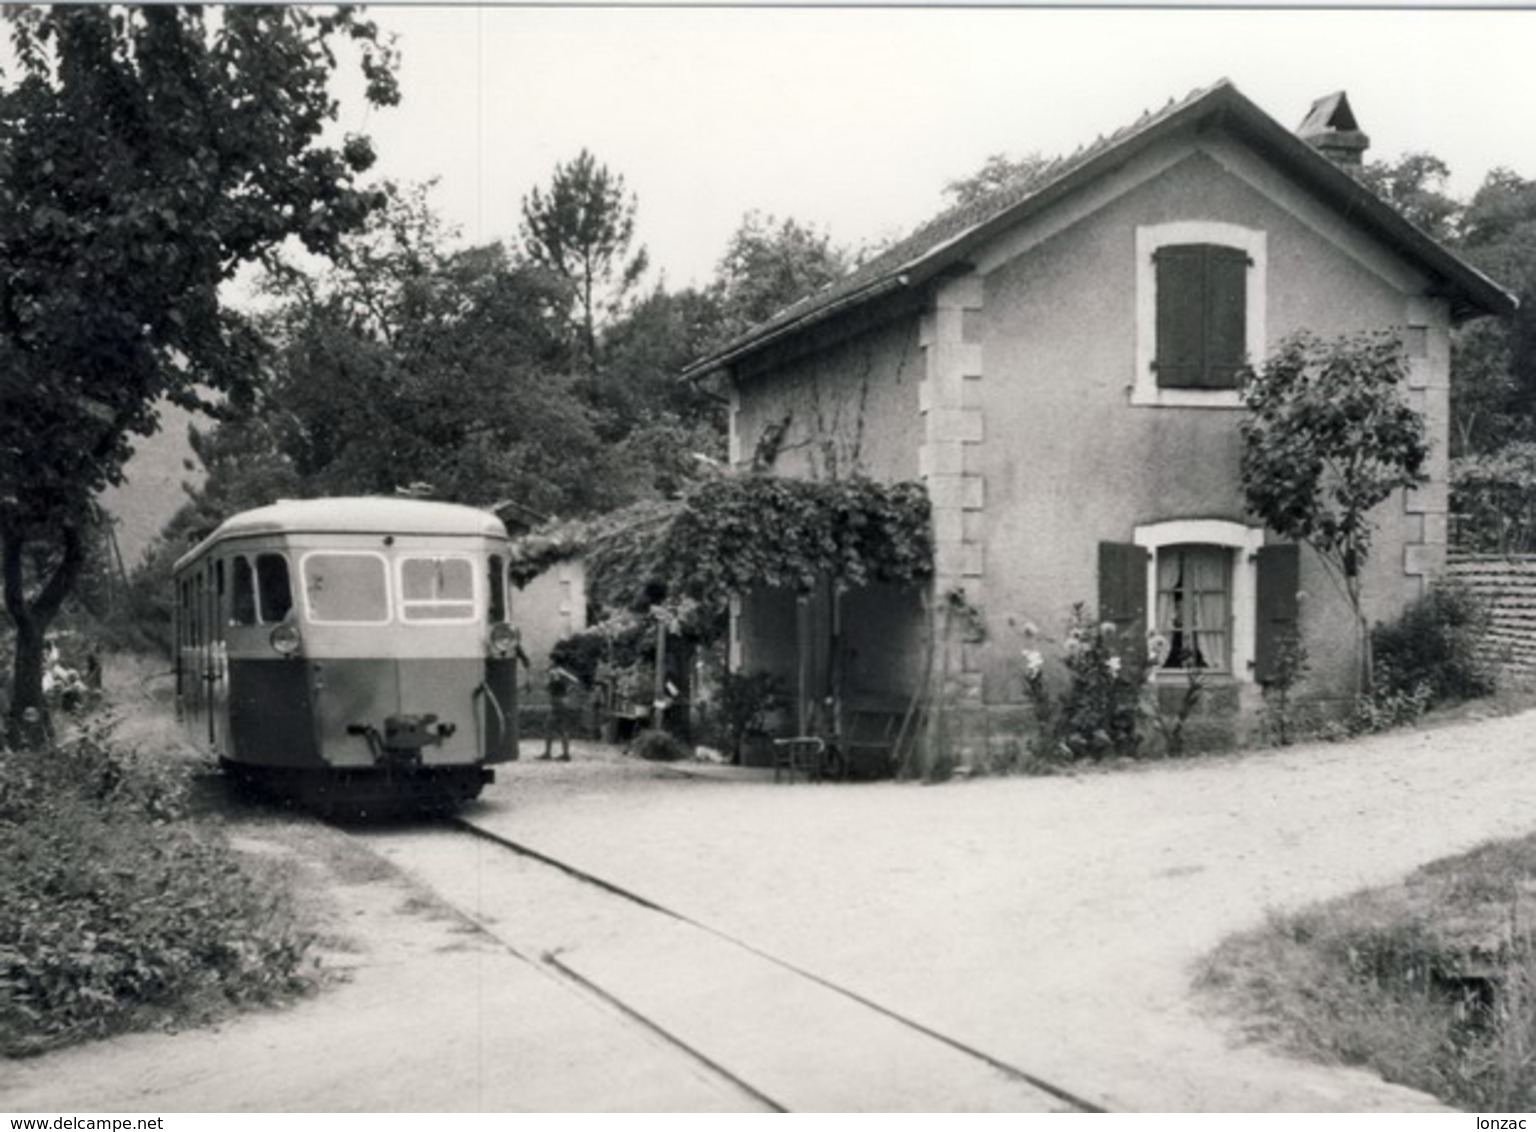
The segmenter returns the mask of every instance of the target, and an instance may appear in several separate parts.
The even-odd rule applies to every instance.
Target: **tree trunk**
[[[1358,573],[1350,573],[1346,575],[1346,590],[1354,615],[1357,634],[1359,693],[1368,696],[1374,692],[1374,662],[1370,628],[1362,606],[1363,597],[1361,583]]]
[[[59,530],[63,553],[56,567],[31,602],[27,602],[25,588],[25,552],[28,541],[15,523],[0,521],[0,569],[3,573],[3,592],[5,609],[17,631],[7,725],[12,746],[35,747],[45,743],[51,731],[48,708],[42,687],[47,631],[79,577],[85,562],[84,543],[77,526],[66,522]]]

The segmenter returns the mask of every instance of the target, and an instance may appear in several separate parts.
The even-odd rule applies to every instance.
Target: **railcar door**
[[[289,560],[278,548],[242,548],[230,561],[230,603],[226,640],[230,757],[238,762],[264,766],[316,766],[321,760],[316,737],[308,662],[279,647],[285,625],[296,639]]]
[[[230,750],[228,706],[229,694],[227,636],[227,627],[229,620],[229,605],[226,559],[221,556],[211,562],[212,582],[210,587],[208,627],[210,668],[208,685],[209,690],[210,739],[214,749],[221,756],[228,757]]]
[[[217,735],[215,703],[215,687],[219,680],[217,661],[217,604],[211,560],[205,560],[200,566],[196,581],[200,633],[198,646],[201,695],[201,704],[205,722],[204,735],[209,746],[216,748]]]
[[[476,694],[485,678],[485,653],[481,626],[483,602],[477,593],[476,579],[482,568],[469,552],[425,549],[401,551],[397,561],[399,632],[399,711],[406,716],[435,716],[438,741],[421,749],[422,762],[432,765],[458,765],[479,762],[485,747],[482,715]]]
[[[511,627],[510,590],[506,561],[500,553],[488,556],[489,603],[487,609],[488,635],[481,718],[484,730],[484,756],[488,762],[510,761],[519,758],[519,738],[518,667],[529,665],[519,634]]]

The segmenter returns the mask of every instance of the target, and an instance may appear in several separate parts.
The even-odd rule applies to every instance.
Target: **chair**
[[[796,736],[774,740],[774,779],[776,784],[787,771],[792,782],[795,772],[804,773],[808,782],[818,781],[822,778],[826,741],[818,736]]]
[[[855,778],[884,778],[891,774],[894,755],[904,716],[904,710],[899,707],[871,707],[851,710],[844,715],[843,731],[838,737],[838,747],[841,757],[839,768],[844,775]]]

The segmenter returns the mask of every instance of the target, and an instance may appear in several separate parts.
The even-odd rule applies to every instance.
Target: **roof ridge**
[[[835,311],[898,286],[932,277],[957,262],[956,248],[972,238],[984,238],[987,227],[1016,214],[1031,200],[1059,185],[1069,184],[1099,158],[1153,134],[1200,105],[1221,98],[1212,108],[1215,112],[1232,111],[1247,128],[1262,134],[1287,162],[1320,162],[1333,173],[1309,169],[1311,177],[1325,183],[1333,176],[1357,184],[1318,152],[1246,98],[1229,78],[1224,77],[1168,101],[1109,134],[1103,134],[1014,183],[1004,183],[972,200],[945,208],[854,269],[763,321],[683,371],[686,377],[698,376]],[[1432,247],[1418,249],[1420,254],[1449,254],[1424,236]],[[1381,202],[1369,189],[1359,187],[1372,201]],[[1395,227],[1387,218],[1375,218],[1374,223]],[[1290,153],[1279,138],[1294,139]],[[1379,205],[1406,224],[1385,204]]]

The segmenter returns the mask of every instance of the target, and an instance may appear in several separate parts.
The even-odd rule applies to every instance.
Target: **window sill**
[[[1200,680],[1201,687],[1206,688],[1234,686],[1244,683],[1237,675],[1229,670],[1224,670],[1218,672],[1202,673]],[[1188,685],[1188,678],[1184,670],[1165,669],[1154,672],[1152,676],[1152,683],[1159,687],[1182,687]]]
[[[1156,387],[1137,386],[1132,389],[1131,402],[1132,406],[1153,407],[1224,409],[1242,409],[1243,405],[1240,391],[1234,390],[1164,389]]]

